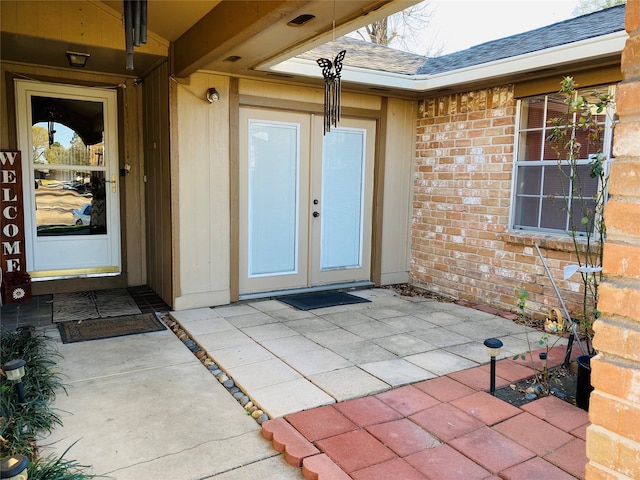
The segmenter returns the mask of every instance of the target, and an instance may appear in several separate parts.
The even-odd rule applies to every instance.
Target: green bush
[[[93,478],[95,476],[82,473],[82,466],[73,461],[64,458],[68,449],[58,458],[39,458],[36,439],[39,434],[48,433],[57,425],[62,425],[61,419],[49,405],[54,399],[57,391],[66,391],[56,368],[56,358],[60,357],[60,353],[51,346],[50,339],[41,332],[31,328],[26,328],[15,332],[0,329],[0,365],[4,365],[7,361],[20,358],[25,361],[25,375],[22,380],[25,392],[26,404],[20,404],[13,382],[7,379],[4,371],[0,371],[0,458],[20,454],[27,456],[31,461],[28,468],[28,479],[53,480],[77,480]]]
[[[72,445],[58,458],[52,457],[44,458],[40,458],[35,461],[30,463],[28,469],[28,480],[82,480],[94,478],[94,476],[83,473],[83,469],[88,467],[80,465],[74,460],[68,460],[64,458]]]

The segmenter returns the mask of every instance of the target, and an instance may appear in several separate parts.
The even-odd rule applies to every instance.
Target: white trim
[[[16,94],[15,109],[19,148],[22,152],[25,243],[27,266],[28,272],[86,269],[108,267],[116,268],[118,273],[122,272],[120,221],[120,209],[119,190],[121,186],[118,174],[118,127],[117,92],[113,89],[49,83],[20,79],[15,79],[14,83]],[[103,107],[104,135],[104,165],[99,167],[91,166],[76,166],[75,169],[104,172],[106,181],[110,182],[115,180],[116,190],[115,194],[107,185],[107,234],[91,235],[38,237],[35,214],[34,169],[43,166],[34,164],[31,158],[32,132],[32,121],[31,98],[37,96],[43,96],[101,103]],[[54,165],[55,169],[71,170],[75,167]],[[114,272],[96,273],[96,276],[110,276]],[[44,248],[52,246],[53,249],[44,254]],[[86,276],[86,274],[77,275],[70,273],[70,277]]]
[[[346,82],[401,89],[409,91],[420,92],[450,87],[483,80],[489,80],[519,73],[525,73],[578,61],[592,60],[614,54],[621,53],[629,36],[623,30],[609,34],[521,55],[432,75],[407,75],[362,68],[345,66],[342,71],[342,81]],[[321,70],[315,61],[297,58],[292,58],[266,69],[266,63],[256,69],[309,77],[322,78]]]
[[[520,137],[519,133],[521,124],[521,116],[522,100],[517,98],[516,107],[516,111],[514,127],[515,128],[514,133],[515,138],[512,159],[512,173],[510,195],[510,200],[508,222],[508,231],[519,231],[521,230],[514,230],[513,227],[515,216],[515,194],[517,186],[518,155],[520,147]]]

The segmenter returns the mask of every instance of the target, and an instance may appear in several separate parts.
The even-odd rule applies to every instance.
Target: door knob
[[[320,216],[320,213],[316,211],[313,212],[313,217],[317,217],[316,218]]]

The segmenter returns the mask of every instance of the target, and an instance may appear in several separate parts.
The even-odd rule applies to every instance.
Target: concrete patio
[[[483,342],[487,337],[498,337],[505,343],[499,358],[507,358],[530,350],[524,327],[494,314],[450,303],[419,297],[403,297],[388,289],[371,289],[350,292],[371,302],[301,311],[276,300],[266,300],[237,305],[176,312],[170,314],[248,396],[272,418],[336,402],[379,393],[392,388],[421,381],[484,364],[489,360]],[[541,334],[529,329],[532,348],[536,348]],[[555,345],[565,343],[560,338]]]
[[[566,428],[548,422],[548,410],[539,415],[517,409],[485,393],[489,386],[488,359],[482,340],[498,336],[504,343],[498,370],[498,387],[533,374],[527,363],[509,358],[529,350],[524,327],[491,312],[421,297],[403,297],[386,288],[350,292],[371,302],[302,312],[274,299],[170,313],[169,323],[176,321],[241,390],[271,418],[260,426],[172,330],[79,343],[61,344],[57,328],[45,326],[49,335],[54,338],[63,357],[60,363],[69,395],[59,394],[53,406],[60,410],[64,426],[42,440],[43,453],[60,453],[73,444],[68,456],[89,467],[89,473],[125,480],[163,478],[241,480],[256,479],[401,479],[448,478],[442,474],[451,464],[442,458],[459,459],[479,476],[468,478],[494,478],[504,463],[487,464],[484,458],[487,446],[473,435],[494,439],[503,451],[514,443],[518,461],[509,465],[512,479],[525,478],[512,472],[556,472],[558,478],[583,478],[582,456],[574,454],[579,466],[559,466],[527,443],[508,432],[544,427],[542,431],[561,430],[567,442],[556,445],[583,453],[586,413],[566,403],[576,420]],[[464,416],[466,428],[453,433],[440,430],[433,422],[458,422]],[[385,454],[361,459],[358,445],[369,445]],[[321,434],[303,425],[350,426]],[[561,361],[565,348],[556,348],[551,358],[556,365]],[[438,476],[427,473],[432,462],[441,463]],[[540,332],[529,334],[534,350]],[[439,391],[442,386],[457,392],[456,397]],[[342,419],[337,423],[324,417],[328,412]],[[449,478],[458,478],[451,466]],[[404,437],[398,445],[391,437]]]

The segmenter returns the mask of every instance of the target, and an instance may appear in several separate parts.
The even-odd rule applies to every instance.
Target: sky
[[[579,2],[574,0],[428,0],[429,8],[433,13],[429,24],[415,52],[421,54],[429,53],[429,46],[433,45],[437,47],[442,46],[441,55],[466,49],[472,46],[538,28],[571,18],[573,10]]]
[[[59,142],[63,147],[67,148],[71,147],[70,146],[74,131],[65,126],[59,123],[55,123],[54,129],[55,129],[54,137],[54,141]],[[41,122],[36,124],[46,129],[48,128],[47,122]]]

